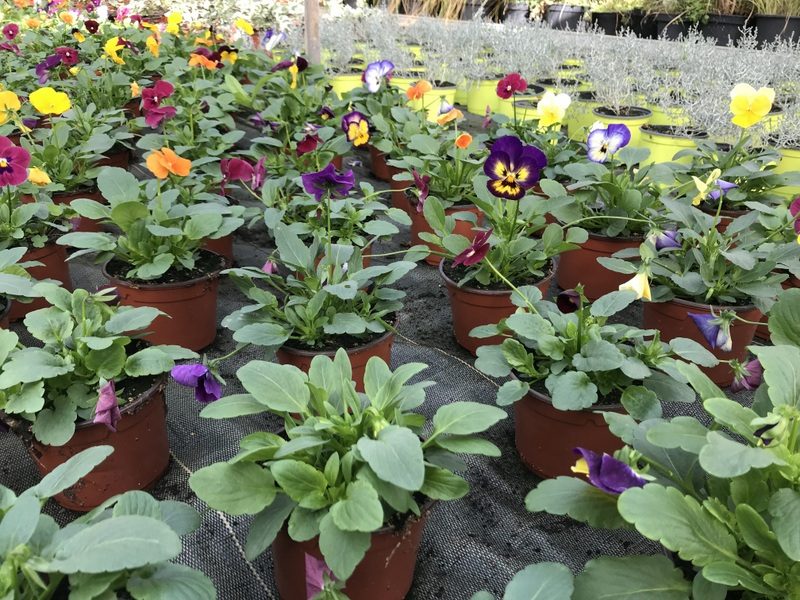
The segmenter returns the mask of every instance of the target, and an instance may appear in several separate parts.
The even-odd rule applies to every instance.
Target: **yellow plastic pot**
[[[775,170],[776,173],[785,173],[795,171],[800,171],[800,148],[779,148],[781,159]],[[776,191],[788,198],[793,199],[800,196],[800,187],[796,186],[787,186],[789,187],[780,188]]]
[[[467,104],[468,91],[468,81],[462,81],[456,85],[455,102],[456,103],[463,106]]]
[[[422,49],[421,45],[417,44],[411,44],[406,46],[407,49],[412,56],[417,60],[422,60]]]
[[[652,114],[649,123],[651,125],[671,125],[678,126],[688,124],[688,117],[684,109],[680,107],[676,107],[665,109],[655,105],[647,105]]]
[[[419,78],[403,77],[392,77],[390,81],[393,86],[397,87],[400,91],[404,92],[418,81],[419,81]]]
[[[650,156],[641,164],[655,164],[669,162],[673,162],[673,157],[681,150],[697,148],[695,139],[686,135],[672,133],[662,130],[651,123],[641,129],[641,137],[640,146],[650,150]],[[675,161],[684,164],[688,164],[692,161],[690,157],[683,157]]]
[[[519,122],[538,120],[537,105],[539,100],[524,99],[518,97],[512,105],[511,100],[501,100],[496,111],[498,114],[502,114],[512,119],[514,118],[514,105],[516,105],[516,117]]]
[[[409,106],[416,110],[427,110],[427,121],[435,122],[439,115],[439,109],[443,99],[451,105],[455,103],[456,87],[435,87],[418,100],[409,101]]]
[[[556,94],[561,93],[567,93],[573,96],[576,92],[587,91],[591,91],[591,84],[587,82],[583,82],[577,79],[567,78],[563,78],[559,79],[555,78],[543,79],[536,82],[539,86],[543,87],[546,91],[550,91]]]
[[[347,93],[362,86],[363,85],[361,73],[353,73],[351,74],[342,74],[334,75],[330,80],[331,86],[334,92],[341,98]]]
[[[534,84],[528,84],[528,90],[524,93],[518,94],[508,100],[499,99],[496,108],[494,112],[512,118],[514,113],[514,104],[516,103],[518,110],[518,119],[520,114],[519,109],[521,105],[526,111],[529,116],[524,120],[529,120],[531,114],[536,112],[536,107],[541,97],[545,90],[541,86]]]
[[[778,106],[773,106],[770,112],[764,120],[764,130],[769,133],[775,133],[779,128],[784,118],[784,112],[782,108]]]
[[[573,140],[585,142],[590,128],[598,120],[593,113],[595,109],[600,107],[600,103],[590,98],[592,96],[588,94],[583,97],[579,94],[574,96],[565,116],[564,123],[567,127],[568,136]]]
[[[652,114],[649,109],[638,107],[625,107],[631,110],[641,113],[641,115],[624,116],[611,115],[602,107],[597,107],[592,112],[595,121],[598,121],[606,125],[622,123],[626,125],[631,133],[631,139],[629,143],[630,147],[641,147],[641,127],[648,123]]]
[[[482,79],[468,82],[466,104],[468,112],[481,116],[485,115],[486,110],[488,105],[490,112],[495,112],[501,100],[497,95],[496,90],[499,79]]]

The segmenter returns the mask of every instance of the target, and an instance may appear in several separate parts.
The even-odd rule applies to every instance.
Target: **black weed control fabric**
[[[465,600],[484,588],[499,596],[512,575],[528,564],[545,561],[563,562],[576,572],[591,558],[602,555],[649,554],[661,552],[661,547],[646,540],[633,531],[594,530],[562,517],[529,513],[524,506],[524,497],[540,481],[519,462],[514,445],[513,413],[509,409],[509,417],[490,430],[487,437],[502,450],[502,458],[471,457],[467,459],[470,492],[464,499],[435,505],[426,528],[417,563],[414,584],[408,598],[412,600]],[[172,460],[167,474],[152,492],[156,498],[185,501],[196,507],[204,517],[201,529],[186,539],[180,562],[204,571],[215,582],[220,600],[277,600],[278,596],[272,574],[272,560],[269,550],[251,564],[244,557],[243,547],[249,520],[212,511],[195,497],[188,485],[188,475],[207,465],[233,457],[243,436],[258,430],[279,431],[278,419],[260,416],[221,421],[201,419],[192,390],[171,383],[167,389],[168,420]],[[398,325],[399,333],[392,352],[392,367],[409,362],[424,362],[430,367],[419,376],[438,383],[429,390],[421,410],[430,418],[440,405],[459,400],[494,404],[498,383],[474,369],[472,357],[452,340],[449,301],[437,269],[422,263],[399,284],[409,295]],[[18,492],[38,482],[38,474],[21,441],[9,433],[0,433],[0,483]],[[271,247],[261,231],[242,231],[234,244],[238,265],[262,265]],[[74,284],[91,290],[106,285],[99,268],[87,261],[72,264]],[[235,376],[236,369],[258,356],[258,352],[243,353],[224,364],[228,395],[243,392]],[[228,281],[220,286],[218,319],[242,305],[242,297]],[[229,333],[220,327],[216,343],[208,350],[209,357],[222,356],[234,347]],[[50,502],[45,509],[64,524],[77,516]],[[362,178],[369,178],[361,163],[366,157],[360,154],[346,161]],[[399,249],[409,240],[405,231],[382,250]],[[621,317],[627,322],[640,325],[640,310],[633,308]],[[697,406],[666,407],[670,415],[681,411],[698,413]],[[387,185],[373,182],[377,189]]]

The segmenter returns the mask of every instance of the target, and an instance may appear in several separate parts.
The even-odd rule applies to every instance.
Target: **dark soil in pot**
[[[646,117],[652,114],[650,110],[645,108],[632,106],[625,106],[621,107],[617,110],[610,107],[600,106],[593,111],[604,117],[619,118],[639,118]]]
[[[700,130],[688,129],[684,127],[672,125],[664,125],[644,124],[640,130],[644,133],[649,133],[657,135],[680,138],[707,139],[708,135],[706,132]]]
[[[105,166],[118,167],[126,170],[129,167],[132,153],[130,149],[123,144],[119,143],[113,146],[109,151],[104,154],[104,158],[97,162],[96,166],[101,167]]]

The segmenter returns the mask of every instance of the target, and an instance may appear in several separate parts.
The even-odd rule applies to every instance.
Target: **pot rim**
[[[123,416],[131,413],[146,403],[150,401],[155,394],[160,389],[165,389],[167,382],[167,373],[162,373],[154,377],[153,384],[146,390],[142,392],[130,402],[120,407],[120,411]],[[91,421],[76,421],[76,430],[85,429],[97,425]],[[139,378],[130,378],[134,380]]]
[[[447,286],[459,289],[476,295],[485,296],[498,296],[511,295],[514,291],[510,289],[500,290],[484,290],[467,286],[460,286],[445,274],[444,269],[444,264],[448,259],[444,256],[439,263],[438,269]],[[554,259],[549,259],[550,268],[547,274],[540,280],[530,285],[536,286],[552,278],[555,274],[556,268]]]
[[[597,241],[610,242],[616,241],[623,242],[636,242],[643,243],[645,239],[644,235],[623,236],[619,236],[611,237],[591,232],[588,233],[589,238]]]
[[[157,284],[159,283],[137,283],[127,280],[109,275],[107,268],[112,259],[106,262],[102,267],[102,273],[109,281],[113,286],[120,285],[132,289],[155,290],[178,289],[191,287],[204,281],[208,281],[218,279],[221,272],[227,268],[227,262],[225,258],[217,253],[210,250],[202,249],[220,259],[221,263],[220,267],[213,271],[187,281],[176,282]]]
[[[720,215],[726,217],[731,218],[735,218],[744,215],[752,211],[749,209],[720,209]],[[716,215],[716,209],[711,209],[706,207],[703,202],[700,206],[700,210],[706,214],[713,216]]]
[[[700,303],[675,296],[671,299],[663,302],[649,302],[644,305],[654,305],[674,303],[680,306],[709,310],[709,308],[713,310],[719,309],[724,310],[732,310],[735,312],[746,312],[750,310],[755,310],[756,306],[752,304],[742,305],[720,305],[716,304]]]
[[[335,355],[338,350],[317,350],[319,351],[301,349],[289,347],[284,344],[278,350],[282,351],[288,354],[307,357],[313,357],[319,355],[323,355],[331,357]],[[387,338],[395,336],[395,331],[389,329],[384,334],[368,343],[351,348],[344,348],[348,353],[353,352],[357,352],[372,348],[386,341]]]
[[[579,413],[584,412],[588,413],[603,412],[616,412],[621,409],[624,410],[623,404],[619,403],[609,404],[600,406],[596,405],[586,408],[575,410],[562,410],[554,406],[550,397],[535,390],[531,386],[525,396],[530,397],[538,401],[548,404],[553,407],[553,409],[566,413]],[[513,378],[521,381],[514,371],[512,371],[512,376]]]

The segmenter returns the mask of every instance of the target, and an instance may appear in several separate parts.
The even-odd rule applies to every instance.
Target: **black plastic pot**
[[[554,29],[567,30],[577,30],[584,13],[584,7],[565,4],[553,4],[548,7],[545,17],[545,20],[550,27]]]
[[[657,30],[657,37],[671,40],[675,40],[689,33],[689,25],[680,20],[676,15],[666,14],[657,14],[655,18]]]
[[[729,43],[736,44],[741,37],[744,26],[746,21],[746,17],[742,15],[709,15],[707,23],[702,26],[701,33],[706,37],[715,40],[717,46],[727,46]]]
[[[754,18],[754,25],[756,29],[756,38],[761,45],[769,44],[779,40],[792,40],[796,42],[800,37],[800,17],[794,16],[766,15],[756,15]]]
[[[504,16],[504,22],[510,24],[523,24],[528,21],[529,7],[527,2],[514,2],[509,4]]]
[[[482,0],[466,0],[464,8],[461,17],[462,20],[472,20],[476,16],[483,17]]]
[[[612,13],[592,13],[592,24],[607,35],[616,35],[621,26],[622,20],[622,14],[614,12]]]
[[[627,22],[623,23],[623,26],[631,29],[633,33],[642,38],[649,39],[654,39],[658,36],[657,24],[654,15],[649,14],[644,12],[639,9],[635,9],[628,14]]]

